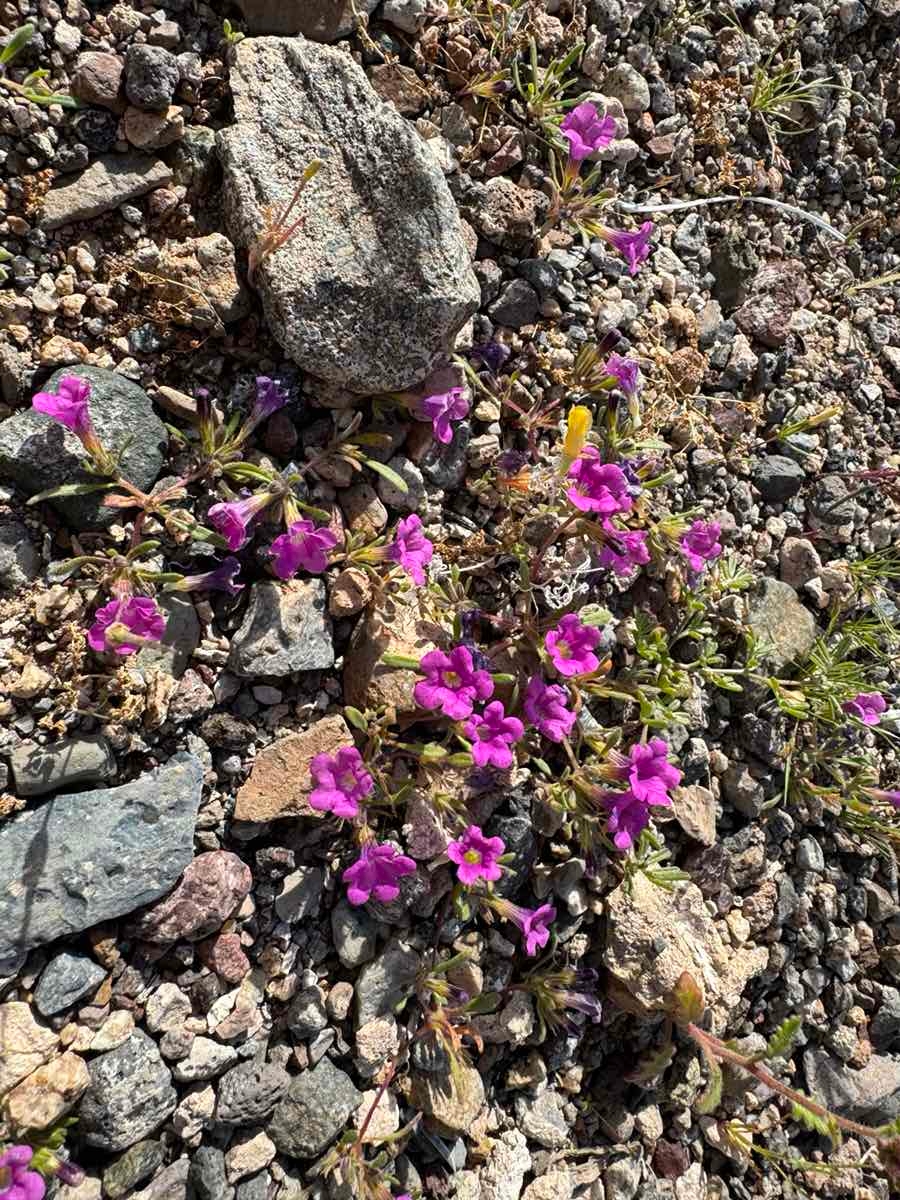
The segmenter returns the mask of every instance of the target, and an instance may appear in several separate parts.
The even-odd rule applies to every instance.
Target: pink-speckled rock
[[[196,940],[207,937],[218,930],[248,894],[252,883],[251,871],[236,854],[219,850],[201,854],[190,863],[176,887],[170,894],[148,908],[130,925],[130,933],[143,940],[158,943],[168,943],[180,940]]]

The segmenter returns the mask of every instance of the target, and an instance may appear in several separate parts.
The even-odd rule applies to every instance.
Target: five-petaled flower
[[[207,516],[212,527],[225,538],[229,550],[236,551],[242,548],[249,540],[248,526],[252,519],[272,503],[274,498],[271,492],[263,491],[238,501],[220,502],[210,507]]]
[[[639,798],[631,789],[620,792],[607,792],[600,797],[608,812],[607,825],[617,849],[624,851],[630,849],[650,820],[649,808],[651,803],[657,806],[668,806],[671,802],[669,797],[663,792],[651,800]]]
[[[362,848],[359,859],[343,872],[342,880],[347,884],[347,898],[351,904],[356,906],[366,903],[372,896],[377,901],[386,903],[396,899],[399,895],[398,879],[415,872],[415,861],[399,852],[392,845],[369,843]]]
[[[281,579],[291,578],[301,566],[306,572],[318,574],[325,571],[328,565],[327,554],[337,545],[337,536],[326,526],[316,527],[312,521],[304,519],[292,522],[287,531],[274,539],[269,550],[274,574]]]
[[[424,708],[439,709],[445,716],[454,720],[466,719],[471,715],[476,701],[489,699],[493,692],[493,682],[488,671],[475,668],[471,652],[466,646],[457,646],[447,653],[437,650],[430,651],[421,658],[420,666],[426,677],[417,683],[414,689],[414,697],[417,704]]]
[[[721,533],[721,525],[714,521],[695,520],[688,531],[680,538],[680,546],[691,570],[695,572],[703,571],[707,562],[718,558],[722,552],[722,546],[718,539]]]
[[[843,711],[857,718],[864,724],[868,726],[875,726],[879,724],[881,715],[886,711],[887,705],[883,696],[878,693],[860,693],[856,697],[842,705]]]
[[[421,519],[414,514],[399,520],[394,538],[387,550],[387,558],[399,564],[407,573],[418,587],[426,583],[425,567],[431,561],[433,554],[433,543],[424,536]]]
[[[560,743],[569,735],[576,721],[576,714],[567,707],[568,696],[563,687],[556,684],[549,684],[541,677],[536,675],[529,680],[523,700],[523,707],[526,718],[535,726],[542,735],[554,742]]]
[[[334,756],[324,752],[315,755],[310,762],[310,775],[316,785],[309,797],[309,805],[317,811],[330,812],[339,818],[352,819],[358,815],[360,805],[374,790],[373,778],[366,768],[359,751],[354,747],[341,747]]]
[[[643,223],[637,231],[626,231],[602,226],[598,233],[627,261],[630,275],[636,275],[642,262],[648,258],[650,253],[650,238],[654,228],[653,222],[649,221]]]
[[[465,725],[465,734],[472,742],[472,757],[475,764],[480,767],[492,765],[502,769],[510,768],[513,761],[511,746],[523,736],[524,726],[518,718],[506,715],[503,704],[499,701],[491,701],[481,715],[473,713]]]
[[[448,444],[452,441],[453,433],[451,420],[461,420],[469,413],[469,402],[462,387],[451,387],[447,392],[434,394],[418,400],[413,414],[421,419],[431,420],[436,439],[443,444]]]
[[[650,562],[650,554],[647,542],[647,532],[640,530],[620,530],[605,522],[604,527],[608,537],[599,554],[599,562],[601,566],[612,568],[617,575],[628,576],[636,566]]]
[[[481,879],[487,882],[495,882],[501,878],[502,869],[498,862],[505,849],[503,840],[499,837],[486,837],[479,826],[470,825],[459,839],[450,842],[446,852],[450,861],[457,865],[457,876],[462,885],[471,886]]]
[[[681,783],[682,772],[668,761],[668,745],[662,738],[654,738],[646,743],[634,743],[626,756],[615,754],[616,776],[628,784],[635,797],[646,803],[660,805],[668,803],[667,791]]]
[[[628,478],[617,464],[603,463],[596,447],[587,444],[579,457],[569,468],[568,475],[574,482],[566,491],[567,498],[579,511],[596,512],[602,516],[608,516],[631,509],[633,501],[629,491]]]
[[[145,643],[160,640],[165,632],[166,620],[151,597],[131,596],[123,599],[114,599],[96,611],[94,623],[87,632],[87,641],[91,648],[100,653],[111,650],[123,657],[135,652]]]
[[[594,672],[599,666],[599,660],[594,651],[601,639],[600,629],[583,624],[577,614],[569,613],[562,617],[556,627],[545,634],[545,647],[555,668],[562,676],[567,677]]]
[[[602,118],[592,103],[586,100],[570,111],[560,124],[560,131],[569,143],[570,158],[576,162],[580,162],[594,152],[606,148],[614,138],[616,133],[616,121],[606,113]]]
[[[23,1144],[13,1144],[0,1153],[0,1200],[42,1200],[46,1191],[46,1185],[43,1177],[38,1172],[28,1169],[35,1154],[31,1146]]]

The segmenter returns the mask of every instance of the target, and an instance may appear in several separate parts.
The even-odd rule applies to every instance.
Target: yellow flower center
[[[475,849],[465,852],[464,857],[467,863],[476,864],[481,861],[481,854]]]
[[[461,682],[459,675],[453,671],[445,671],[443,674],[443,681],[445,685],[450,688],[455,688],[459,686]]]
[[[571,657],[571,649],[568,643],[563,638],[557,641],[555,649],[560,658],[567,659]]]

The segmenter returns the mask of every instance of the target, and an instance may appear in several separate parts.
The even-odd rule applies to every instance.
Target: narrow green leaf
[[[407,494],[409,489],[405,480],[395,471],[386,465],[371,459],[364,459],[367,466],[377,473],[381,475],[394,485],[402,494]]]
[[[85,555],[51,563],[47,568],[47,577],[50,582],[62,582],[77,572],[82,565],[89,562],[95,561],[95,556]]]
[[[723,1080],[721,1068],[717,1062],[707,1059],[708,1077],[707,1085],[703,1092],[697,1099],[694,1105],[694,1111],[700,1115],[709,1115],[715,1111],[721,1102],[722,1094]]]
[[[387,653],[382,656],[381,661],[384,665],[393,667],[409,669],[418,669],[420,664],[418,659],[406,655]]]
[[[54,488],[48,489],[33,496],[27,501],[28,506],[32,506],[45,500],[61,497],[78,496],[107,490],[113,486],[111,481],[100,483],[65,484]]]
[[[14,31],[10,39],[0,54],[0,65],[5,65],[11,62],[25,47],[31,41],[36,27],[32,24],[25,24]]]
[[[834,1146],[838,1146],[841,1141],[840,1130],[832,1115],[824,1116],[819,1114],[794,1101],[791,1107],[791,1114],[794,1119],[808,1129],[829,1138]]]
[[[477,996],[466,1004],[465,1009],[466,1014],[479,1015],[483,1015],[492,1013],[496,1011],[500,1005],[501,999],[500,995],[494,992],[490,992]]]
[[[345,705],[344,714],[347,720],[356,728],[362,732],[366,732],[368,728],[368,724],[364,715],[361,711],[354,707]]]

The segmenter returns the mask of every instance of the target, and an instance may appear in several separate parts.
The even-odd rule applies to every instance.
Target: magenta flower
[[[146,642],[160,641],[165,631],[166,619],[158,609],[155,601],[148,597],[132,596],[127,598],[113,600],[96,611],[94,623],[88,630],[87,641],[91,648],[99,653],[113,650],[121,656],[131,655]]]
[[[545,636],[545,647],[555,668],[564,678],[594,672],[599,667],[599,658],[592,652],[601,640],[600,629],[582,624],[577,614],[571,613],[562,617],[555,629],[549,630]]]
[[[639,798],[630,790],[617,793],[605,793],[601,798],[608,811],[608,830],[613,836],[613,842],[617,849],[624,851],[630,849],[650,820],[649,809],[651,803],[661,806],[667,806],[672,802],[664,792],[652,801]]]
[[[599,562],[601,566],[610,567],[617,575],[624,576],[629,575],[636,566],[648,563],[650,559],[650,553],[647,544],[647,532],[639,530],[618,530],[611,526],[604,525],[609,538],[600,551]]]
[[[878,693],[860,693],[853,700],[846,702],[841,706],[843,711],[858,718],[862,723],[868,726],[877,726],[880,721],[880,715],[886,711],[887,705],[882,695]]]
[[[615,378],[621,390],[628,395],[634,395],[639,389],[639,366],[636,361],[622,356],[617,353],[611,353],[604,366],[608,374]]]
[[[541,676],[535,676],[530,679],[525,692],[523,704],[525,715],[541,734],[554,742],[562,742],[570,733],[576,721],[576,714],[565,706],[569,696],[561,686],[554,684],[547,684]]]
[[[251,520],[268,506],[273,500],[272,494],[266,490],[250,496],[242,500],[217,503],[208,510],[208,519],[213,528],[225,538],[229,550],[238,551],[249,541],[248,526]]]
[[[560,124],[560,131],[569,143],[570,158],[578,163],[595,151],[601,150],[608,146],[615,136],[616,124],[612,117],[605,115],[601,118],[596,108],[592,103],[585,101],[570,111]]]
[[[46,1191],[45,1181],[39,1173],[28,1169],[35,1153],[29,1145],[13,1144],[0,1154],[0,1200],[42,1200]]]
[[[396,899],[399,894],[398,879],[415,872],[415,862],[410,858],[401,854],[390,845],[369,843],[363,847],[359,859],[343,873],[342,879],[348,885],[347,896],[349,902],[356,906],[366,903],[373,896],[377,901],[386,903]]]
[[[424,536],[421,519],[415,514],[399,520],[394,538],[387,551],[387,557],[401,566],[410,576],[417,586],[422,586],[426,581],[424,567],[431,561],[433,554],[433,543]]]
[[[721,533],[721,525],[714,521],[695,520],[687,532],[680,538],[680,546],[692,571],[698,572],[703,570],[707,562],[718,558],[722,552],[722,546],[718,539]]]
[[[80,438],[93,433],[92,424],[88,404],[91,392],[90,383],[73,376],[64,376],[59,380],[57,393],[39,392],[33,396],[32,405],[35,410],[44,413],[68,428]]]
[[[322,573],[328,568],[327,554],[337,543],[337,536],[327,527],[316,527],[311,520],[303,519],[291,523],[287,532],[276,537],[269,548],[273,571],[279,579],[291,578],[301,566],[310,573]]]
[[[871,787],[861,789],[867,796],[873,800],[891,804],[896,808],[900,808],[900,790],[888,790]]]
[[[618,465],[601,463],[599,450],[589,445],[584,447],[578,459],[569,467],[568,476],[576,482],[566,490],[567,499],[580,511],[596,512],[603,516],[610,516],[616,513],[630,510],[633,504],[626,475]]]
[[[588,1017],[593,1024],[599,1023],[602,1019],[602,1004],[597,994],[597,987],[598,977],[597,972],[590,968],[583,968],[575,972],[575,977],[572,982],[579,990],[565,989],[560,992],[560,1000],[564,1008],[578,1012]]]
[[[548,942],[550,933],[549,926],[556,916],[556,908],[549,904],[544,904],[533,911],[517,905],[510,905],[509,919],[520,929],[525,943],[526,955],[534,956],[538,948],[543,948]]]
[[[250,415],[250,424],[254,427],[280,409],[287,403],[288,397],[286,392],[282,389],[280,380],[274,380],[266,376],[257,376],[256,381],[256,399]]]
[[[523,736],[524,726],[518,718],[505,715],[504,706],[500,701],[493,701],[487,705],[482,715],[472,714],[465,726],[465,734],[472,742],[472,757],[475,764],[480,767],[491,765],[504,769],[511,767],[513,760],[511,746]]]
[[[310,806],[317,811],[330,812],[339,818],[350,819],[358,815],[360,805],[374,790],[373,778],[366,769],[359,751],[354,747],[341,747],[334,756],[324,753],[315,754],[310,763],[310,774],[316,786],[309,795]]]
[[[505,847],[502,838],[484,836],[480,827],[471,824],[459,839],[450,842],[447,848],[447,857],[457,865],[457,876],[460,882],[467,886],[475,884],[480,878],[488,882],[493,882],[501,878],[502,870],[497,860],[503,854]]]
[[[606,227],[599,228],[600,236],[625,258],[631,275],[636,275],[639,269],[640,264],[649,257],[650,249],[650,237],[654,228],[652,220],[643,223],[637,231],[630,232]]]
[[[627,783],[636,798],[648,804],[669,804],[667,791],[678,785],[682,777],[680,770],[668,762],[668,745],[662,738],[653,738],[647,744],[637,743],[632,745],[627,756],[615,755],[617,767],[617,777]]]
[[[457,386],[444,393],[440,393],[419,399],[413,415],[423,419],[431,420],[435,437],[443,444],[448,444],[452,441],[453,433],[450,420],[461,420],[468,414],[470,405],[462,387]]]
[[[475,668],[470,650],[464,646],[457,646],[447,654],[439,650],[430,651],[421,658],[420,667],[425,672],[426,678],[418,682],[414,689],[414,697],[417,704],[424,708],[440,709],[443,715],[454,720],[466,719],[472,714],[475,700],[488,700],[493,692],[493,682],[488,671]]]
[[[229,556],[222,561],[217,567],[206,572],[195,575],[186,576],[171,586],[171,590],[188,592],[195,591],[224,591],[232,595],[237,595],[245,586],[234,581],[240,572],[241,566],[237,559]]]

